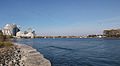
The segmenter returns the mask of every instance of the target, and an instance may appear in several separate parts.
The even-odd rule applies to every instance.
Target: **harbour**
[[[45,38],[36,38],[34,39],[21,39],[13,40],[16,42],[25,44],[31,46],[36,49],[37,49],[37,51],[41,52],[45,57],[45,58],[49,59],[52,65],[53,66],[118,66],[120,65],[119,61],[120,63],[120,52],[119,54],[120,48],[119,50],[120,46],[120,43],[119,45],[120,39],[109,39],[111,38],[107,39],[93,38],[58,38],[54,39],[50,38],[43,39]]]

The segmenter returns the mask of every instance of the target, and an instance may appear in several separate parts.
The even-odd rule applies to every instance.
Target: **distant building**
[[[103,35],[107,37],[120,37],[120,29],[112,29],[110,30],[105,30],[103,31]]]
[[[28,28],[28,30],[23,32],[21,31],[20,30],[17,26],[16,24],[7,24],[3,27],[2,31],[1,29],[0,31],[3,35],[7,35],[14,36],[18,38],[23,38],[21,37],[26,38],[34,38],[35,34],[35,30],[34,32],[31,28]]]
[[[3,35],[7,35],[16,36],[16,34],[19,30],[20,31],[16,24],[6,24],[4,28],[2,29]]]
[[[22,31],[17,32],[16,37],[19,38],[34,38],[35,36],[35,31],[32,31],[32,29],[29,30],[28,28],[28,31],[20,32]]]

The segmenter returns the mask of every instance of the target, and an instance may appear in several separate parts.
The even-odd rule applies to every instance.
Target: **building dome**
[[[11,25],[10,24],[6,24],[4,28],[5,29],[10,29],[11,27]]]
[[[9,24],[4,25],[7,27],[11,25]]]
[[[17,25],[15,24],[6,24],[4,28],[5,29],[12,29],[17,27]]]

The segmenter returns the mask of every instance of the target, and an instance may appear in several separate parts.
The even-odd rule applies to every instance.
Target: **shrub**
[[[10,42],[0,42],[0,47],[10,47],[14,45]]]
[[[0,48],[3,47],[8,47],[13,46],[12,42],[10,41],[10,37],[12,36],[7,36],[2,34],[1,32],[0,34]]]

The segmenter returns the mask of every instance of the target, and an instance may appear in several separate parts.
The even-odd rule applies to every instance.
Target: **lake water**
[[[31,46],[36,49],[46,57],[44,58],[46,58],[51,61],[52,65],[53,66],[120,66],[120,39],[92,39],[88,38],[76,39],[68,39],[64,38],[60,39],[60,38],[55,39],[50,38],[46,39],[17,39],[13,41],[16,42],[26,44]]]

